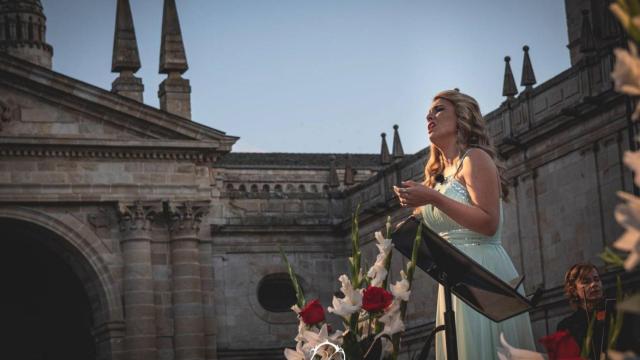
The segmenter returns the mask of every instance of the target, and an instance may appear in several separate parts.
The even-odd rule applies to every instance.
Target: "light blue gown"
[[[453,301],[453,309],[455,313],[459,360],[481,360],[498,359],[497,348],[500,344],[499,336],[501,332],[505,334],[506,340],[513,346],[524,349],[535,350],[529,315],[525,313],[502,322],[496,323],[480,314],[454,296]],[[501,244],[501,233],[503,222],[502,200],[500,206],[500,220],[497,232],[492,236],[486,236],[463,227],[432,205],[427,205],[422,208],[422,216],[425,224],[477,262],[503,280],[508,282],[517,277],[518,274],[511,260]],[[471,204],[468,190],[453,176],[445,178],[444,184],[437,184],[435,189],[449,198],[465,204]],[[436,318],[436,326],[444,324],[444,288],[439,285]],[[435,350],[437,360],[446,360],[445,334],[441,331],[436,336]]]

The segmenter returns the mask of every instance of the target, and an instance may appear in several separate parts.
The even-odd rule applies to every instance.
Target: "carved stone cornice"
[[[117,140],[34,138],[5,137],[0,139],[0,157],[42,157],[130,159],[184,160],[202,163],[214,163],[221,154],[211,149],[218,145],[215,141],[203,141],[199,142],[176,140]]]
[[[190,201],[180,202],[165,201],[164,208],[169,220],[169,230],[173,239],[180,238],[184,238],[197,239],[203,217],[209,212],[209,201],[200,201],[194,202]]]
[[[161,214],[162,210],[161,201],[147,202],[139,201],[135,201],[132,203],[128,203],[118,202],[118,210],[120,230],[124,235],[124,240],[139,238],[149,238],[153,221],[157,214]]]

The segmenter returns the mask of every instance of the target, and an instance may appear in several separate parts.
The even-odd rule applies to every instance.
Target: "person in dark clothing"
[[[615,304],[615,299],[605,298],[602,284],[598,270],[594,265],[586,263],[574,264],[567,272],[565,276],[564,291],[571,305],[575,310],[571,315],[561,320],[557,326],[557,330],[567,330],[582,350],[585,345],[590,346],[589,359],[600,359],[601,353],[606,352],[608,345],[611,320],[616,315]],[[621,350],[636,350],[640,344],[640,339],[638,335],[637,317],[625,316],[623,320],[623,326],[617,341],[613,348]],[[593,331],[590,343],[585,344],[585,338],[591,321],[593,321]]]

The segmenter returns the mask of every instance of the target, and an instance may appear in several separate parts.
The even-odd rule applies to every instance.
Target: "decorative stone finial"
[[[175,0],[165,0],[163,9],[162,28],[159,72],[162,74],[169,74],[172,72],[178,72],[182,74],[188,70],[188,66],[186,56]]]
[[[136,36],[129,0],[118,0],[117,4],[115,28],[113,48],[112,65],[112,72],[121,72],[124,70],[128,70],[134,73],[141,67],[140,62]]]
[[[381,164],[387,164],[391,163],[392,159],[390,154],[386,140],[386,133],[382,132],[380,136],[381,136],[382,140],[381,141],[381,147],[380,160]]]
[[[580,51],[583,53],[588,53],[594,51],[596,47],[595,39],[589,17],[589,11],[585,9],[586,10],[582,10],[582,23],[580,43],[581,45]]]
[[[393,126],[394,132],[394,136],[392,148],[392,155],[394,159],[398,159],[404,157],[404,153],[399,134],[398,130],[399,126],[397,124]]]
[[[190,98],[191,88],[188,80],[181,76],[188,68],[178,16],[176,7],[175,0],[165,0],[163,11],[162,30],[159,72],[169,76],[160,84],[158,93],[161,109],[168,112],[182,117],[187,119],[191,119],[191,109]]]
[[[340,185],[338,176],[336,168],[336,159],[335,155],[331,155],[330,158],[330,168],[329,175],[328,184],[331,188],[335,188],[339,186]]]
[[[536,84],[536,80],[529,54],[529,46],[523,46],[524,56],[522,73],[521,82],[521,86],[525,86],[527,90],[530,89]]]
[[[351,154],[347,154],[346,158],[345,167],[344,180],[344,184],[347,186],[353,185],[355,182],[354,175],[354,171],[352,167],[352,161]]]
[[[509,56],[505,56],[504,60],[505,62],[505,69],[503,87],[502,95],[507,97],[510,99],[514,97],[518,92],[514,78],[513,73],[510,66],[510,62],[511,58]]]
[[[143,102],[143,97],[144,87],[141,79],[132,75],[140,69],[140,61],[132,15],[129,0],[118,0],[117,4],[112,63],[112,72],[120,72],[119,77],[115,79],[112,85],[112,92],[131,98],[140,102]]]

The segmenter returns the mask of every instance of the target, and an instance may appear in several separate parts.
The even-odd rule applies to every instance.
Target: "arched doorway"
[[[2,322],[0,329],[0,358],[29,359],[97,359],[96,342],[93,335],[95,304],[92,304],[91,295],[87,290],[88,278],[79,269],[84,267],[82,256],[62,238],[55,233],[43,227],[24,221],[12,219],[0,218],[0,284],[2,291],[0,298],[0,318]]]

